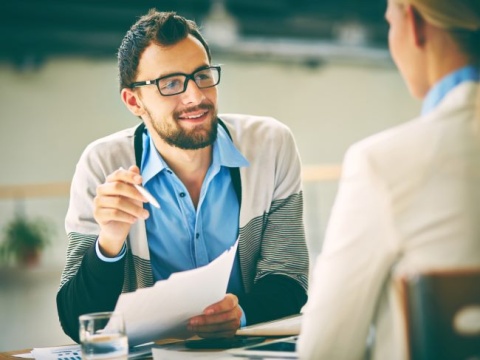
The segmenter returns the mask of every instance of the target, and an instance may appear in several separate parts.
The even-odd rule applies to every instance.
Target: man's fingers
[[[137,166],[131,166],[128,170],[121,168],[118,169],[106,177],[106,182],[124,181],[122,182],[140,184],[142,180],[139,170]]]
[[[204,310],[204,314],[207,315],[211,315],[230,311],[236,307],[238,306],[238,298],[233,294],[226,294],[226,296],[220,301],[214,304],[209,306]]]
[[[240,325],[240,321],[236,319],[231,321],[227,322],[212,324],[203,325],[197,326],[189,326],[188,330],[193,332],[199,336],[204,337],[226,337],[233,336],[236,332]]]
[[[213,324],[218,324],[233,321],[241,318],[241,312],[239,308],[228,311],[211,315],[202,315],[192,318],[189,323],[190,325],[197,326]]]
[[[132,224],[136,222],[139,217],[134,216],[124,212],[120,211],[117,209],[103,209],[95,212],[95,217],[98,223],[102,225],[105,225],[111,222],[119,222]]]
[[[128,198],[134,200],[141,202],[145,202],[148,201],[144,197],[133,185],[119,181],[113,182],[107,182],[97,187],[97,197],[106,196],[116,196]]]
[[[104,255],[111,257],[115,256],[119,253],[132,224],[139,219],[144,219],[148,218],[149,214],[147,210],[143,208],[143,202],[147,201],[133,185],[141,183],[141,178],[139,170],[137,166],[132,166],[127,170],[121,168],[108,175],[105,183],[96,187],[96,195],[93,201],[94,206],[93,213],[95,220],[100,226],[101,230],[98,239],[100,250]]]
[[[236,296],[228,293],[223,300],[205,309],[204,314],[191,318],[188,325],[188,330],[193,332],[202,337],[226,337],[233,336],[238,328],[240,327],[240,320],[242,315],[242,311],[238,305],[238,300]]]
[[[192,327],[188,329],[197,332],[215,332],[219,331],[236,330],[240,327],[240,323],[239,319],[233,319],[226,322],[218,323],[210,323],[196,326],[192,326]]]
[[[99,214],[112,215],[110,216],[114,216],[110,219],[115,221],[118,216],[124,216],[121,214],[125,214],[136,218],[140,218],[144,219],[148,218],[148,211],[143,208],[142,202],[137,200],[133,201],[130,199],[125,198],[121,196],[97,196],[94,200],[95,208],[95,212]]]

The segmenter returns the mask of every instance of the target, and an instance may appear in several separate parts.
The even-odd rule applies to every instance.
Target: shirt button
[[[184,197],[187,195],[183,192],[182,192],[178,194],[180,195],[179,196],[183,198]]]
[[[172,174],[172,171],[167,169],[167,172],[170,174]]]
[[[198,239],[200,235],[199,233],[196,233],[196,238]]]

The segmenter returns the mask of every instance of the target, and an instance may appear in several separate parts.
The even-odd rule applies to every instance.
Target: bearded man
[[[272,118],[241,115],[217,115],[217,86],[220,82],[221,68],[211,64],[210,50],[194,22],[172,13],[152,10],[136,22],[127,33],[118,51],[119,78],[122,100],[131,113],[143,121],[137,126],[116,133],[91,143],[81,156],[73,178],[66,227],[69,243],[66,263],[57,297],[57,304],[60,321],[66,334],[78,342],[78,316],[84,313],[113,310],[121,293],[151,286],[175,273],[207,265],[238,241],[238,247],[225,298],[188,321],[188,331],[202,337],[231,337],[239,327],[299,313],[307,298],[308,254],[305,240],[299,156],[292,134],[286,126]],[[161,204],[160,208],[153,207],[135,185],[141,185]]]

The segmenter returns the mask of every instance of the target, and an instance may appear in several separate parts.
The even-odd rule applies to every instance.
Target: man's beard
[[[160,123],[155,121],[148,110],[146,110],[151,120],[152,125],[160,137],[167,143],[172,146],[187,150],[194,150],[204,148],[214,143],[217,137],[217,124],[218,126],[217,112],[215,108],[212,104],[200,104],[200,105],[187,109],[181,112],[174,112],[172,116],[174,123],[163,121]],[[211,123],[203,123],[188,129],[183,128],[179,123],[180,122],[179,117],[182,113],[186,112],[201,110],[208,110],[212,117]]]

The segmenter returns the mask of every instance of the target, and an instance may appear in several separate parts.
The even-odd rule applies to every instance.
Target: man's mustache
[[[198,105],[186,108],[180,111],[175,111],[173,114],[174,118],[177,119],[184,114],[200,110],[204,110],[213,111],[215,110],[215,106],[213,104],[203,103]]]

